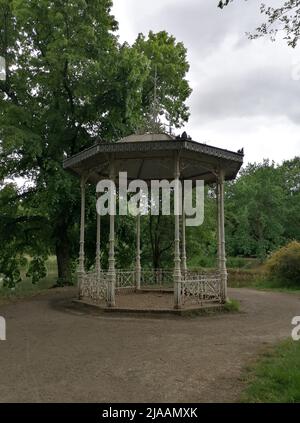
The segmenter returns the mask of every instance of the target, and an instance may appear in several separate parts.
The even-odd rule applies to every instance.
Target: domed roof
[[[162,141],[171,141],[175,139],[173,136],[166,133],[146,133],[144,134],[133,134],[129,136],[123,138],[116,142],[120,143],[139,142]]]
[[[109,178],[109,170],[110,160],[114,161],[116,173],[127,172],[128,180],[141,179],[150,184],[152,180],[172,180],[174,176],[174,158],[180,155],[181,170],[180,175],[181,180],[204,180],[207,184],[216,182],[218,170],[223,168],[225,180],[234,180],[243,162],[243,149],[236,152],[230,151],[191,140],[184,132],[181,136],[173,137],[167,133],[147,133],[142,135],[137,134],[131,135],[116,142],[106,143],[98,143],[64,160],[64,168],[77,175],[86,175],[88,181],[97,184],[100,180]]]

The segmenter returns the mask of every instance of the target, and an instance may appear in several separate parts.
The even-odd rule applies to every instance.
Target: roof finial
[[[159,118],[160,110],[160,105],[158,95],[158,79],[157,64],[154,67],[154,77],[152,77],[153,83],[153,91],[152,100],[150,103],[148,110],[145,114],[141,123],[136,133],[144,134],[142,133],[163,133],[165,132],[162,124]]]
[[[150,114],[152,122],[154,128],[160,123],[159,120],[159,104],[157,96],[157,84],[158,80],[157,73],[157,65],[155,65],[154,77],[153,79],[154,83],[154,87],[153,100],[150,111]]]
[[[168,133],[173,136],[171,123],[162,123],[160,119],[161,111],[161,107],[159,99],[158,88],[158,80],[159,82],[157,66],[155,63],[154,68],[154,77],[151,78],[153,82],[153,92],[152,99],[148,107],[148,111],[144,115],[141,123],[137,129],[136,133],[139,134],[151,133],[154,134],[164,134]]]

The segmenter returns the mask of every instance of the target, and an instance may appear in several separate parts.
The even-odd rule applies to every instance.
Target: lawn
[[[228,268],[228,286],[234,288],[247,288],[268,291],[286,292],[295,293],[300,293],[300,284],[296,285],[288,284],[287,282],[272,280],[268,279],[268,278],[264,272],[264,268],[262,265],[259,265],[248,268],[243,267],[237,268]]]
[[[241,398],[241,402],[262,403],[296,403],[300,402],[300,341],[295,341],[289,340],[280,344],[271,351],[264,354],[254,365],[247,369],[245,378],[248,385]]]
[[[47,271],[47,276],[39,281],[38,283],[32,285],[31,279],[25,276],[26,272],[26,269],[22,269],[21,274],[22,282],[16,284],[15,288],[1,287],[0,290],[0,303],[12,301],[23,298],[32,296],[46,289],[48,289],[55,285],[57,278],[57,272],[56,259],[54,256],[50,256],[46,263]]]

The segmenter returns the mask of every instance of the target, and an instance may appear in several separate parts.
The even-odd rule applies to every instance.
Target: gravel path
[[[241,304],[241,313],[183,318],[174,316],[155,318],[112,315],[99,316],[82,313],[66,306],[74,294],[73,289],[56,289],[22,302],[0,306],[0,315],[7,319],[7,341],[0,341],[0,402],[160,402],[228,402],[238,400],[243,384],[240,378],[242,369],[266,346],[290,335],[292,317],[300,314],[300,295],[264,292],[244,289],[230,289],[230,297],[238,299]]]

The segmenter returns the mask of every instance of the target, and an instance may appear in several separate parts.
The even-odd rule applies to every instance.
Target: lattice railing
[[[222,302],[222,283],[220,274],[218,272],[188,271],[182,272],[181,290],[182,300],[182,304],[200,304],[206,302]],[[109,279],[109,273],[106,271],[101,271],[98,275],[94,270],[86,273],[82,276],[79,288],[80,290],[80,297],[90,299],[93,301],[106,300],[107,296],[107,287]],[[141,270],[141,283],[142,287],[151,286],[173,286],[173,274],[172,270],[158,269],[156,270]],[[116,289],[131,288],[135,288],[135,270],[118,270],[116,272]]]
[[[116,270],[116,288],[131,288],[135,287],[135,271],[133,270],[118,270],[120,269]]]
[[[219,277],[219,272],[215,269],[208,269],[198,268],[200,269],[196,269],[192,270],[188,269],[184,271],[182,270],[181,272],[182,280],[193,280],[199,278],[201,279],[202,277],[207,276],[208,278],[213,277]]]
[[[222,302],[222,283],[220,275],[218,272],[214,273],[187,272],[183,279],[181,283],[182,303],[185,304],[201,304],[204,302]]]
[[[107,272],[101,271],[99,275],[94,271],[89,271],[91,272],[87,272],[82,276],[79,287],[80,293],[80,297],[86,298],[90,299],[94,301],[98,301],[102,299],[106,299],[107,295],[107,277],[108,279]]]
[[[157,269],[155,270],[142,270],[141,273],[141,285],[144,286],[150,286],[154,285],[165,286],[172,286],[173,282],[173,271],[169,270],[161,269]]]

